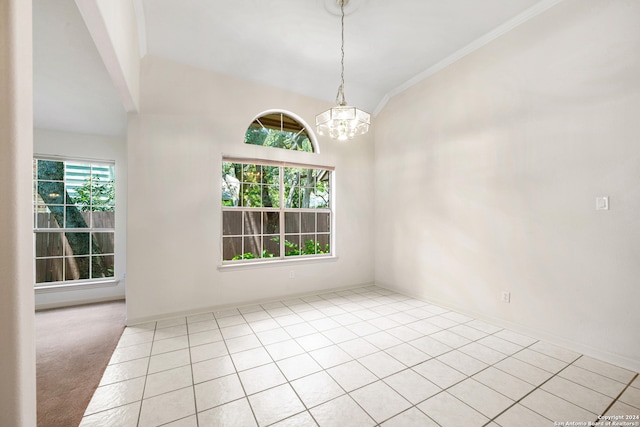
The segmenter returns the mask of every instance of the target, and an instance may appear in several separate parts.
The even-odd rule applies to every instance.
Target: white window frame
[[[117,282],[117,274],[115,261],[116,257],[116,225],[109,228],[99,228],[93,226],[93,214],[87,228],[70,228],[66,227],[50,228],[38,227],[38,212],[36,208],[37,198],[37,183],[44,180],[39,180],[35,169],[33,176],[32,194],[33,206],[32,218],[33,228],[33,280],[35,291],[41,290],[60,288],[71,286],[83,286],[90,287],[97,284]],[[92,233],[113,233],[113,254],[104,254],[114,258],[114,269],[113,276],[95,278],[91,278],[92,272],[91,256],[95,256],[90,240],[89,252],[87,255],[69,256],[64,253],[60,256],[42,257],[37,257],[36,250],[36,236],[40,233],[89,233],[91,239]],[[38,259],[62,259],[63,281],[36,282],[36,264]],[[32,157],[34,161],[42,160],[46,161],[61,162],[65,164],[65,172],[63,179],[65,194],[67,189],[67,178],[66,163],[74,163],[88,165],[92,168],[96,166],[114,167],[114,184],[115,182],[115,161],[98,160],[68,157],[49,156],[36,154]],[[66,258],[89,256],[89,278],[65,280]],[[66,226],[67,205],[66,200],[63,200],[65,222]],[[116,208],[114,195],[114,218]]]
[[[335,168],[331,166],[270,160],[254,158],[244,158],[223,156],[219,164],[230,163],[248,164],[264,166],[274,166],[284,168],[323,169],[331,172],[329,180],[329,208],[286,208],[284,200],[284,173],[279,173],[279,207],[251,207],[235,206],[231,207],[222,205],[221,198],[220,245],[220,256],[221,268],[237,266],[260,265],[275,263],[304,261],[335,258],[335,228],[334,195]],[[224,235],[224,215],[224,211],[243,212],[279,212],[279,248],[280,256],[271,258],[258,258],[235,260],[224,260],[224,237],[238,237],[243,239],[243,249],[241,253],[245,253],[244,246],[244,221],[242,221],[242,235]],[[285,213],[328,213],[330,221],[329,226],[329,253],[317,254],[309,254],[290,256],[285,256],[285,235],[290,234],[297,234],[301,236],[305,234],[301,231],[297,233],[286,233],[285,226]],[[316,218],[315,234],[317,235],[318,222]],[[260,237],[265,235],[264,230]]]

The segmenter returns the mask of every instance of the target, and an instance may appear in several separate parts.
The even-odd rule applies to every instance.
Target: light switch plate
[[[609,202],[608,197],[596,197],[596,210],[608,210],[609,208]]]
[[[507,291],[503,291],[501,294],[501,301],[506,303],[510,303],[510,292]]]

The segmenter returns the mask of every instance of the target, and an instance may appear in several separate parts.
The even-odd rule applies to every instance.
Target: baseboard
[[[552,344],[556,345],[575,352],[636,372],[640,372],[640,361],[636,360],[617,354],[605,351],[599,348],[586,345],[534,328],[529,327],[501,319],[489,316],[450,304],[446,302],[420,295],[413,295],[405,290],[383,285],[377,284],[375,285],[425,302],[443,307],[491,324]]]
[[[40,311],[59,308],[70,307],[90,304],[107,302],[120,301],[124,301],[124,298],[121,296],[109,296],[111,297],[94,298],[80,299],[78,300],[57,302],[41,304],[37,304],[34,311]]]
[[[319,291],[312,291],[301,293],[288,294],[277,297],[253,300],[239,304],[228,304],[204,307],[192,310],[171,312],[158,315],[128,318],[126,322],[126,326],[133,326],[151,322],[170,319],[180,317],[192,316],[217,311],[221,311],[234,308],[238,308],[267,303],[309,296],[319,295],[375,285],[372,283],[364,283],[364,284],[336,287]]]

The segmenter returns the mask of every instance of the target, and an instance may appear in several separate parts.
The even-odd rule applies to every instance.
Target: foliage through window
[[[114,165],[74,161],[66,161],[42,159],[33,159],[33,182],[35,270],[35,286],[72,281],[89,281],[114,277],[115,200]]]
[[[261,116],[255,119],[250,125],[245,134],[245,143],[250,144],[309,152],[313,152],[314,150],[309,134],[304,126],[298,121],[289,115],[282,113],[269,113]]]
[[[222,256],[224,262],[324,255],[331,254],[331,169],[302,166],[252,163],[222,160]]]

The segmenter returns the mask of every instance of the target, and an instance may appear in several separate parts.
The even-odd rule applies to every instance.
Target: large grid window
[[[35,286],[84,281],[90,282],[106,278],[114,277],[115,229],[115,205],[114,164],[53,160],[38,158],[33,161],[34,248],[35,268]]]
[[[222,258],[225,263],[248,260],[284,259],[291,257],[312,257],[331,254],[331,169],[311,166],[252,162],[224,159],[222,165]]]

